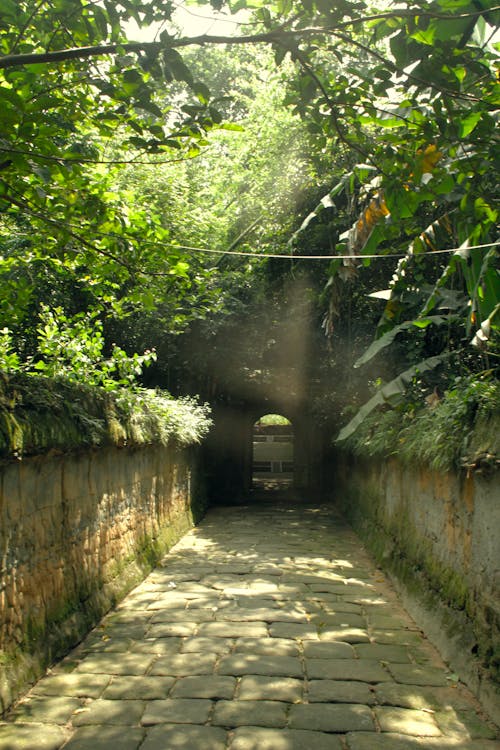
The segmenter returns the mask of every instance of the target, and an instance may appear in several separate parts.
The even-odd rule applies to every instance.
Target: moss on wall
[[[198,454],[193,448],[147,446],[134,450],[109,448],[89,452],[86,458],[79,455],[28,458],[23,461],[21,477],[17,463],[3,466],[0,490],[0,520],[12,522],[11,534],[6,524],[0,538],[10,561],[9,568],[1,572],[7,593],[0,635],[0,714],[52,663],[80,641],[97,622],[152,570],[170,549],[201,517],[206,509],[203,477],[197,466]],[[9,514],[15,509],[21,520],[31,513],[33,524],[19,523]],[[17,496],[1,494],[11,486],[14,474],[17,479]],[[50,485],[60,485],[62,475],[66,478],[63,493],[54,492]],[[46,469],[44,482],[39,481],[40,465]],[[31,547],[38,529],[40,534],[37,546]],[[10,554],[14,542],[17,555]],[[33,506],[33,491],[38,499]]]
[[[493,571],[484,570],[481,579],[472,571],[459,534],[453,540],[455,548],[453,557],[444,538],[433,538],[425,522],[415,509],[414,496],[410,489],[412,484],[418,484],[416,471],[410,472],[396,461],[387,462],[368,461],[345,454],[338,457],[337,485],[340,502],[347,516],[362,538],[380,566],[390,573],[409,597],[419,601],[428,612],[439,613],[439,626],[450,640],[458,640],[470,659],[478,660],[477,673],[496,684],[500,682],[499,606],[498,597],[487,589],[492,585]],[[462,499],[450,496],[454,493],[446,487],[447,478],[436,474],[433,511],[444,525],[448,513],[456,520]],[[457,529],[466,517],[470,523],[470,534],[475,525],[472,521],[473,508],[468,507],[468,497],[463,497],[462,520],[457,521]],[[460,488],[464,485],[458,482],[453,486]]]

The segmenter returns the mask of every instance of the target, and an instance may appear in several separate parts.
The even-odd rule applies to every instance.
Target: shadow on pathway
[[[0,750],[253,750],[491,750],[500,748],[496,728],[482,716],[477,704],[445,666],[399,603],[385,577],[376,569],[355,534],[328,505],[275,503],[213,509],[199,526],[181,540],[154,571],[77,648],[36,685],[0,725]]]

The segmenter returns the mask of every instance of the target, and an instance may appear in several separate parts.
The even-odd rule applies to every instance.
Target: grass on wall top
[[[183,445],[199,443],[210,429],[209,408],[190,398],[173,399],[168,393],[143,389],[106,391],[98,387],[71,383],[63,378],[47,378],[18,373],[10,377],[0,372],[0,457],[12,458],[55,451],[64,452],[80,448],[113,445],[117,446],[177,443]]]
[[[496,379],[458,378],[455,386],[430,403],[417,406],[373,412],[345,443],[345,448],[356,455],[371,457],[381,457],[395,456],[407,463],[425,465],[436,470],[447,470],[464,468],[468,471],[490,472],[500,467],[500,384]]]

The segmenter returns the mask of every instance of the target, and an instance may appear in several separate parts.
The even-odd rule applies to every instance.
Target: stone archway
[[[214,504],[224,503],[229,504],[245,502],[252,496],[253,440],[253,428],[256,421],[264,414],[272,413],[284,415],[294,427],[294,452],[292,489],[296,496],[307,498],[318,493],[322,484],[321,469],[323,451],[322,436],[316,422],[304,403],[286,403],[280,400],[263,398],[254,400],[236,401],[228,400],[215,406],[213,413],[214,424],[205,449],[205,467],[210,501]]]

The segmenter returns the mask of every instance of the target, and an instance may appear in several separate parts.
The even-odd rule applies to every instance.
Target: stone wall
[[[382,567],[391,572],[403,596],[405,605],[451,666],[476,694],[497,722],[500,718],[500,488],[497,477],[434,472],[428,469],[403,465],[396,461],[364,460],[341,454],[336,461],[336,497]]]
[[[0,471],[0,713],[50,664],[68,650],[122,597],[137,583],[203,512],[203,494],[194,449],[158,445],[124,450],[112,446],[73,455],[46,455],[3,464]]]

